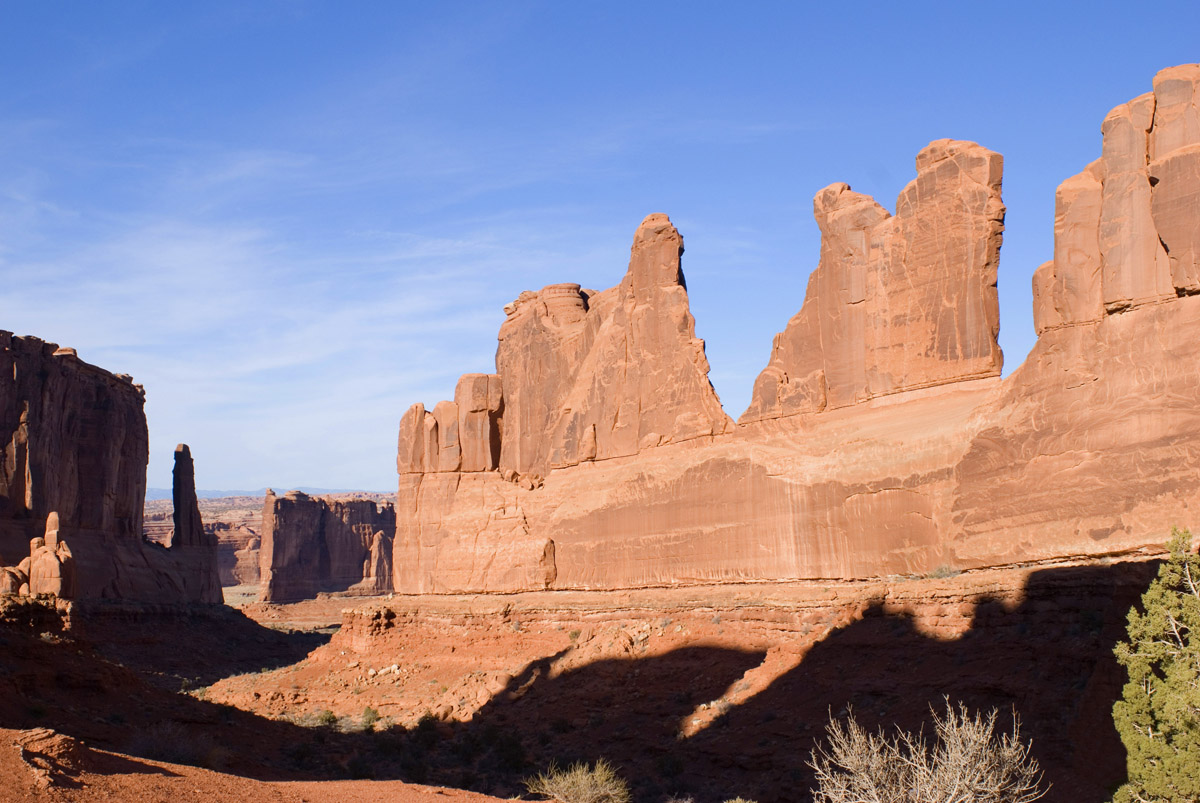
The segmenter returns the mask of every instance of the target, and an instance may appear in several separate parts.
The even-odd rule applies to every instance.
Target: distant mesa
[[[264,601],[284,602],[311,598],[322,592],[351,592],[373,594],[391,590],[391,565],[396,512],[390,502],[379,506],[372,500],[312,497],[297,489],[277,497],[269,488],[263,506],[259,571]]]

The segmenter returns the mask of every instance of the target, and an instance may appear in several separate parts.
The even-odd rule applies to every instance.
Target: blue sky
[[[1033,344],[1029,283],[1033,269],[1051,256],[1054,188],[1099,155],[1099,123],[1110,108],[1148,90],[1157,69],[1200,60],[1200,2],[1133,3],[666,3],[0,2],[0,327],[76,347],[83,358],[145,384],[151,436],[150,486],[169,486],[173,444],[191,443],[201,488],[314,487],[392,489],[397,421],[410,403],[448,398],[460,372],[492,370],[502,307],[523,290],[568,280],[601,290],[621,280],[634,228],[648,212],[667,212],[686,238],[685,267],[698,334],[707,340],[713,383],[732,417],[742,413],[775,334],[798,309],[820,245],[810,202],[821,186],[843,180],[889,207],[914,173],[913,156],[930,140],[945,137],[974,140],[1004,154],[1008,218],[1000,269],[1001,339],[1010,372]]]

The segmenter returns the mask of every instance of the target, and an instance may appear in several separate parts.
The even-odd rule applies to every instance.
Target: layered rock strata
[[[1200,503],[1196,490],[1200,469],[1200,299],[1200,145],[1200,65],[1183,65],[1158,72],[1152,91],[1116,108],[1104,119],[1102,157],[1060,186],[1056,198],[1054,258],[1034,274],[1034,317],[1039,339],[1025,362],[1005,382],[997,399],[979,411],[984,425],[955,469],[954,530],[959,552],[973,561],[1001,556],[1043,558],[1069,549],[1085,553],[1158,541],[1171,526],[1192,524]]]
[[[732,428],[709,381],[703,341],[696,337],[681,266],[683,239],[664,214],[649,215],[635,232],[627,274],[619,285],[603,292],[582,289],[578,284],[558,284],[522,294],[508,307],[499,337],[496,374],[467,374],[458,382],[454,402],[440,402],[431,413],[418,403],[409,409],[400,424],[398,469],[401,473],[396,556],[393,560],[396,588],[420,586],[426,546],[433,546],[445,571],[486,587],[547,587],[557,580],[555,540],[549,535],[534,535],[516,494],[541,487],[548,475],[571,467],[647,455],[664,446],[711,440]],[[467,462],[458,457],[475,452],[487,460]],[[464,510],[458,500],[474,499]]]
[[[69,541],[74,565],[74,594],[81,598],[114,598],[170,602],[206,602],[203,577],[207,576],[209,559],[203,548],[165,549],[142,540],[142,522],[148,450],[143,388],[126,375],[115,375],[80,360],[75,351],[37,339],[0,331],[0,514],[0,563],[29,553],[29,542],[53,530]],[[58,527],[49,527],[51,512],[57,513]]]
[[[198,499],[197,504],[205,532],[217,539],[218,574],[221,586],[257,585],[259,581],[259,549],[263,496],[248,497],[221,497]],[[171,499],[147,500],[144,511],[143,534],[146,539],[165,545],[169,543],[174,531],[173,517],[174,509]]]
[[[487,392],[486,453],[500,458],[464,469],[461,415],[448,405],[410,408],[401,426],[394,573],[395,590],[409,592],[507,591],[546,588],[613,588],[730,580],[880,576],[1159,548],[1171,525],[1189,525],[1200,505],[1200,358],[1200,247],[1200,65],[1159,72],[1152,92],[1112,111],[1102,125],[1102,158],[1058,188],[1053,260],[1035,273],[1036,346],[1023,365],[1002,382],[995,280],[1004,219],[999,156],[974,143],[938,140],[917,155],[917,176],[899,196],[895,215],[841,183],[818,192],[813,206],[822,234],[821,256],[800,311],[779,336],[737,427],[720,413],[690,314],[678,259],[683,243],[663,216],[650,216],[637,231],[629,271],[619,286],[600,293],[560,284],[520,295],[502,325],[494,375],[468,375]]]
[[[220,579],[223,586],[256,585],[261,582],[260,559],[261,540],[258,534],[244,527],[236,528],[225,522],[215,522],[205,528],[218,538],[219,549],[218,554]]]
[[[315,597],[318,593],[349,591],[369,594],[390,591],[392,586],[392,545],[396,524],[395,510],[389,502],[377,507],[375,501],[313,497],[296,490],[278,497],[269,489],[263,504],[261,546],[259,552],[262,601],[283,602]]]

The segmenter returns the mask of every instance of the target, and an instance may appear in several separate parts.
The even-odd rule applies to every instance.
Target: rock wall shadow
[[[556,675],[550,669],[561,654],[532,663],[466,723],[454,723],[445,731],[447,749],[459,752],[463,760],[456,769],[451,762],[433,762],[432,782],[469,787],[497,796],[511,796],[525,791],[521,780],[554,764],[560,767],[605,758],[621,768],[622,775],[634,783],[637,800],[650,800],[665,792],[685,770],[685,746],[679,736],[679,724],[701,704],[719,698],[749,670],[761,664],[766,653],[694,645],[656,656],[600,660]]]
[[[237,610],[223,605],[142,605],[91,601],[80,605],[78,630],[102,656],[138,671],[151,683],[173,691],[209,685],[224,677],[279,668],[296,663],[331,639],[328,633],[274,630],[258,623]]]
[[[522,780],[550,765],[607,758],[629,780],[639,803],[691,796],[699,803],[718,803],[738,796],[764,803],[807,801],[812,778],[806,762],[829,717],[852,709],[863,725],[915,729],[929,723],[929,706],[941,707],[944,695],[978,709],[1000,708],[1003,719],[1015,710],[1052,787],[1047,802],[1100,803],[1124,776],[1124,754],[1109,716],[1124,679],[1111,648],[1124,634],[1126,614],[1153,576],[1156,564],[1138,563],[1039,571],[1030,576],[1021,603],[1011,608],[994,598],[977,598],[971,629],[952,641],[926,636],[909,616],[871,607],[864,618],[834,632],[809,649],[801,662],[760,692],[729,708],[698,734],[681,739],[680,727],[701,703],[720,699],[765,658],[763,653],[709,646],[684,647],[665,654],[602,660],[555,674],[556,654],[528,665],[466,723],[425,720],[414,728],[348,733],[272,720],[146,684],[142,673],[92,654],[79,643],[24,629],[0,629],[0,727],[49,726],[102,747],[151,758],[157,743],[185,744],[191,753],[176,760],[262,779],[392,778],[470,788],[502,797],[523,792]],[[194,644],[177,644],[181,655],[196,655]],[[152,749],[136,749],[138,736]]]
[[[1010,728],[1014,711],[1052,788],[1045,801],[1101,803],[1124,777],[1124,752],[1111,721],[1111,707],[1124,682],[1111,650],[1123,635],[1127,612],[1151,580],[1157,564],[1134,563],[1038,571],[1030,576],[1021,602],[1012,608],[994,598],[976,598],[971,628],[957,639],[940,639],[923,634],[907,614],[885,614],[882,605],[813,646],[798,665],[759,693],[726,710],[711,726],[686,739],[678,738],[678,727],[700,702],[717,699],[763,658],[762,654],[702,647],[685,648],[659,657],[601,661],[552,677],[549,659],[529,668],[467,723],[443,727],[443,749],[460,751],[457,769],[450,761],[429,762],[430,780],[504,796],[522,792],[521,779],[551,764],[604,757],[618,766],[639,801],[664,801],[672,797],[693,797],[697,803],[718,803],[738,796],[764,803],[806,801],[813,781],[807,762],[829,719],[850,710],[867,727],[929,729],[931,707],[941,711],[946,697],[977,710],[999,709],[1001,727]]]
[[[979,710],[1000,709],[1003,726],[1010,727],[1014,711],[1051,788],[1045,800],[1066,803],[1101,803],[1124,778],[1125,754],[1111,720],[1111,709],[1125,679],[1111,649],[1123,637],[1127,613],[1155,573],[1157,565],[1146,563],[1044,570],[1030,575],[1022,602],[1013,610],[991,598],[978,601],[970,630],[955,640],[941,640],[921,634],[906,615],[886,615],[876,606],[862,620],[836,632],[812,648],[799,665],[754,698],[730,711],[717,726],[689,740],[690,766],[721,768],[704,777],[705,791],[696,795],[699,802],[741,795],[761,802],[806,800],[812,777],[806,763],[814,744],[823,737],[827,720],[851,709],[860,723],[870,727],[930,728],[930,707],[942,710],[944,696]]]

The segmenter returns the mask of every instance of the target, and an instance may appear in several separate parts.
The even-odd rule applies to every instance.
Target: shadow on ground
[[[718,803],[738,796],[764,803],[807,800],[813,777],[806,763],[831,714],[841,716],[850,708],[863,725],[929,730],[931,707],[942,711],[945,696],[979,710],[999,708],[1004,727],[1010,727],[1014,711],[1052,788],[1045,800],[1075,803],[1102,802],[1124,777],[1124,752],[1111,721],[1111,708],[1124,679],[1111,651],[1123,634],[1127,614],[1156,571],[1156,563],[1134,563],[1038,571],[1030,576],[1022,603],[1010,611],[995,599],[978,599],[971,629],[958,639],[941,640],[921,634],[907,615],[887,615],[876,605],[860,620],[831,634],[809,651],[802,662],[755,696],[728,708],[710,727],[684,740],[675,736],[696,703],[718,698],[763,656],[692,648],[653,659],[599,662],[550,679],[517,678],[469,723],[455,726],[450,744],[484,744],[503,751],[513,766],[506,774],[498,762],[480,763],[474,788],[503,796],[521,792],[520,778],[551,763],[604,757],[618,766],[634,788],[636,801],[693,796],[697,803]],[[433,780],[453,784],[472,780],[461,767]]]
[[[1040,571],[1030,576],[1024,602],[1011,611],[995,600],[979,600],[971,630],[951,642],[926,637],[903,615],[887,615],[879,608],[814,645],[800,664],[744,703],[727,708],[710,727],[689,738],[679,738],[680,728],[699,703],[718,699],[762,661],[763,654],[696,645],[651,658],[600,661],[554,676],[551,657],[530,665],[465,724],[426,720],[413,729],[348,733],[275,721],[149,685],[133,664],[115,664],[108,645],[103,656],[82,642],[14,623],[0,629],[0,727],[50,726],[99,746],[140,756],[196,764],[265,780],[375,777],[466,787],[502,797],[523,792],[521,780],[551,764],[606,757],[631,782],[635,800],[656,803],[672,796],[693,796],[697,803],[717,803],[738,796],[766,803],[807,800],[812,776],[805,763],[828,718],[851,707],[864,725],[913,728],[929,723],[929,706],[941,708],[943,695],[979,708],[1016,712],[1052,787],[1046,801],[1100,803],[1123,777],[1124,755],[1109,716],[1123,679],[1111,648],[1123,636],[1126,613],[1153,576],[1155,564],[1137,563]],[[297,639],[248,628],[228,656],[199,655],[211,644],[189,642],[138,651],[146,662],[168,661],[171,675],[193,659],[191,675],[202,678],[248,666],[256,670],[307,646]]]
[[[237,610],[223,605],[140,606],[117,603],[78,603],[75,617],[80,637],[93,645],[100,656],[140,672],[150,682],[171,691],[206,686],[222,678],[245,673],[267,671],[296,663],[330,640],[332,634],[309,631],[279,631],[261,625]]]

